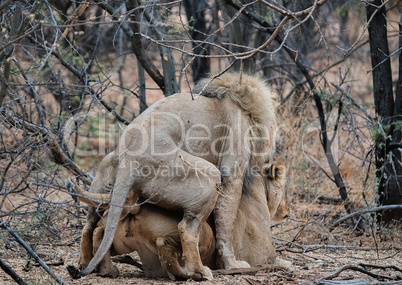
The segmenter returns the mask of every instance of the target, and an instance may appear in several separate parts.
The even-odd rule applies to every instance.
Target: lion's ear
[[[281,179],[283,176],[285,172],[285,167],[283,162],[274,162],[273,164],[268,167],[265,171],[265,175],[266,175],[268,179],[274,180]]]
[[[270,179],[274,179],[275,172],[273,170],[273,165],[271,165],[266,169],[265,170],[265,176]]]

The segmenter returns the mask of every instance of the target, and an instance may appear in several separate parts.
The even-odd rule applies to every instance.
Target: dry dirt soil
[[[365,264],[402,268],[402,230],[400,224],[386,227],[376,227],[374,237],[370,232],[373,228],[363,233],[353,230],[353,224],[348,221],[331,231],[330,224],[343,213],[343,206],[317,204],[307,218],[299,213],[305,213],[304,207],[313,206],[298,203],[289,220],[273,227],[273,232],[277,250],[277,255],[286,260],[291,261],[294,267],[294,272],[287,272],[280,269],[255,268],[251,271],[222,273],[216,272],[214,280],[201,282],[190,281],[179,281],[175,282],[165,279],[146,279],[140,269],[132,265],[117,263],[120,270],[120,275],[117,279],[103,278],[93,274],[74,281],[68,274],[66,269],[67,265],[77,265],[79,252],[79,230],[75,235],[66,236],[65,240],[56,244],[45,242],[36,244],[35,250],[42,259],[49,265],[56,275],[68,284],[86,285],[93,284],[201,284],[307,284],[318,283],[322,279],[334,273],[343,266]],[[23,251],[9,243],[3,243],[0,253],[2,259],[30,284],[57,284],[48,274]],[[354,270],[345,270],[335,279],[350,282],[357,279],[365,279],[391,281],[377,276],[372,277]],[[358,267],[374,274],[389,276],[401,280],[402,272],[391,268],[383,270],[367,267]],[[9,276],[0,271],[0,284],[15,284]],[[132,258],[138,258],[133,253]]]

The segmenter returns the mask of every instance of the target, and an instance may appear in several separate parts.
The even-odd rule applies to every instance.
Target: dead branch
[[[303,152],[310,160],[312,162],[324,173],[327,177],[328,178],[333,182],[335,183],[335,180],[327,173],[323,167],[319,165],[319,163],[314,160],[307,152],[303,150]]]
[[[393,276],[378,274],[372,272],[365,269],[360,265],[362,264],[354,265],[349,264],[344,266],[339,269],[334,273],[323,278],[322,280],[331,280],[339,276],[340,273],[346,270],[351,270],[360,272],[376,279],[389,280],[401,280],[402,278],[401,276]],[[374,267],[370,265],[366,263],[364,267]],[[390,267],[384,266],[384,267],[380,269],[387,268],[392,268]]]
[[[121,28],[129,39],[133,49],[133,51],[141,64],[154,81],[160,88],[163,92],[165,87],[164,78],[157,68],[153,63],[142,46],[142,36],[140,32],[140,19],[138,19],[138,10],[145,8],[139,5],[135,0],[127,2],[126,5],[130,15],[137,21],[132,28],[126,23],[120,19],[120,13],[114,8],[110,5],[101,1],[97,0],[96,3],[103,9],[110,14],[112,18],[120,22],[120,26]]]
[[[67,22],[67,26],[64,31],[63,34],[64,37],[67,37],[68,32],[70,28],[70,25],[74,24],[75,20],[79,18],[84,12],[89,5],[89,0],[84,0],[73,13],[70,17],[69,21]]]
[[[3,111],[0,111],[0,115],[3,117],[4,121],[13,127],[18,129],[21,125],[28,131],[35,134],[39,134],[43,136],[44,140],[49,143],[50,149],[52,153],[54,162],[64,167],[77,176],[85,183],[88,185],[90,185],[94,177],[89,173],[85,171],[72,161],[66,153],[64,153],[61,147],[57,141],[56,136],[45,127],[36,125],[16,116],[12,116]]]
[[[213,274],[216,275],[245,275],[254,274],[258,272],[269,272],[274,271],[277,267],[274,265],[270,264],[270,265],[259,266],[247,268],[226,269],[223,269],[213,270]]]
[[[388,269],[392,269],[396,271],[398,271],[402,273],[402,269],[394,265],[385,266],[379,265],[370,264],[364,263],[359,263],[358,265],[362,267],[370,267],[372,268],[385,270]]]
[[[381,206],[373,208],[365,209],[351,213],[338,220],[332,225],[332,229],[333,229],[346,220],[350,218],[368,213],[376,212],[381,211],[389,210],[402,209],[402,205],[384,205],[386,206]]]
[[[221,46],[217,46],[217,48],[224,50],[224,54],[218,55],[201,55],[190,52],[184,49],[173,46],[172,43],[176,42],[178,41],[164,40],[156,40],[150,37],[145,34],[141,33],[142,37],[160,46],[179,51],[183,54],[185,54],[194,58],[198,57],[207,58],[229,58],[233,60],[229,67],[224,70],[220,74],[224,73],[238,61],[243,61],[249,59],[262,52],[275,40],[280,44],[280,47],[276,49],[276,51],[283,47],[288,53],[288,50],[292,51],[284,43],[285,41],[280,37],[280,33],[287,22],[290,20],[307,15],[307,17],[301,21],[298,21],[297,25],[286,31],[284,39],[286,39],[291,29],[294,29],[308,19],[314,11],[315,11],[320,7],[327,2],[327,0],[317,1],[308,9],[298,12],[293,13],[293,12],[281,10],[285,16],[276,27],[272,26],[255,14],[250,11],[244,11],[245,7],[253,3],[249,3],[242,5],[237,4],[232,1],[227,0],[225,4],[229,5],[238,10],[236,14],[232,19],[233,21],[240,13],[245,15],[259,24],[264,28],[268,28],[271,35],[265,42],[258,47],[244,52],[233,53],[225,49]],[[207,42],[207,39],[199,43],[213,45],[213,43]],[[113,13],[113,17],[116,17],[117,13]],[[98,4],[103,8],[102,3]],[[183,43],[187,40],[182,41],[179,41]],[[297,58],[295,54],[294,59]],[[124,29],[122,23],[122,29]]]
[[[8,0],[4,1],[4,2],[0,4],[0,11],[1,11],[7,7],[13,0]]]
[[[8,82],[10,71],[10,61],[5,61],[4,66],[4,70],[2,74],[0,74],[0,106],[2,106],[3,101],[6,95],[6,93],[8,86]]]
[[[14,281],[19,284],[24,285],[30,285],[21,277],[10,267],[0,258],[0,268],[3,269],[4,272],[11,276]]]
[[[343,203],[342,199],[333,197],[325,196],[322,195],[317,198],[318,202],[318,203],[323,204],[328,204],[339,205]]]
[[[61,266],[65,264],[63,259],[61,259],[54,261],[46,262],[46,265],[51,266]],[[34,263],[33,266],[42,266],[38,263]]]
[[[282,248],[276,249],[277,252],[287,251],[295,253],[299,253],[304,254],[304,253],[318,250],[322,249],[327,250],[342,250],[365,251],[371,251],[377,249],[374,247],[351,246],[338,245],[316,244],[300,244],[295,242],[284,240],[279,241],[279,239],[277,238],[276,244],[281,246]],[[393,246],[389,246],[378,248],[378,250],[385,251],[391,251],[396,250],[401,252],[402,248],[394,245]],[[287,245],[291,245],[300,248],[300,250],[293,249],[289,248],[283,248]]]
[[[262,0],[261,2],[265,5],[274,10],[278,12],[283,15],[290,16],[293,18],[297,18],[308,15],[309,14],[320,7],[328,1],[325,0],[317,1],[310,7],[302,11],[294,12],[279,6],[280,5],[274,5],[266,1]]]
[[[30,82],[22,67],[16,59],[13,59],[14,63],[17,67],[30,90],[31,91],[31,95],[34,101],[36,110],[37,110],[39,121],[43,127],[44,125],[45,127],[45,119],[42,108],[41,103],[39,98],[39,94],[36,91],[34,87]]]
[[[31,247],[20,238],[14,231],[11,227],[7,226],[5,222],[1,222],[0,224],[0,228],[2,228],[8,231],[21,246],[26,249],[29,254],[41,265],[52,278],[58,282],[58,284],[67,284],[60,279],[60,278],[55,275],[51,269],[47,266],[45,262],[43,262],[39,256],[33,251]]]
[[[125,124],[126,125],[130,124],[131,121],[130,121],[126,119],[116,112],[114,108],[107,103],[100,95],[100,92],[96,92],[92,87],[88,86],[86,86],[89,90],[90,95],[96,98],[97,101],[102,104],[105,109],[109,112],[119,121]],[[87,85],[87,82],[85,78],[84,74],[83,74],[73,66],[67,62],[64,58],[57,50],[53,49],[52,48],[51,53],[51,54],[65,67],[76,77],[84,84]],[[28,39],[33,43],[46,49],[48,48],[47,46],[41,43],[33,37],[31,36],[27,36]]]
[[[331,83],[337,90],[341,92],[342,95],[346,97],[346,98],[352,102],[352,104],[356,106],[359,110],[363,112],[370,121],[374,121],[374,119],[363,106],[359,103],[345,90],[338,85]]]
[[[381,281],[370,279],[354,279],[350,280],[319,280],[314,282],[314,284],[319,285],[363,285],[361,284],[368,285],[399,285],[402,283],[399,281],[381,282]]]

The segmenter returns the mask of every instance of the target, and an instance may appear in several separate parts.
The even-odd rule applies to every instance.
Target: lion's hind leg
[[[117,267],[113,264],[111,259],[110,248],[99,264],[99,275],[101,276],[115,278],[119,275],[119,271]],[[102,241],[104,234],[104,228],[102,227],[98,227],[94,230],[93,235],[93,246],[94,254],[99,247]]]
[[[207,266],[203,266],[200,257],[199,246],[198,248],[199,240],[199,234],[198,230],[200,222],[198,219],[191,215],[185,214],[182,221],[179,223],[178,227],[182,243],[183,257],[185,261],[185,268],[189,275],[195,279],[212,279],[213,277],[212,272]]]
[[[86,223],[82,232],[80,248],[79,263],[79,268],[82,269],[86,268],[93,257],[93,232],[97,224],[100,219],[100,215],[96,212],[96,208],[92,207],[89,207],[88,210]]]
[[[195,279],[213,279],[212,271],[208,267],[203,265],[201,259],[199,249],[199,239],[203,223],[204,223],[214,208],[218,197],[218,192],[221,180],[220,173],[217,168],[205,160],[194,156],[186,152],[181,151],[179,158],[187,169],[187,174],[185,178],[185,185],[187,188],[186,194],[190,191],[189,195],[186,199],[187,205],[183,208],[184,212],[182,221],[178,225],[182,248],[183,258],[185,262],[185,269],[188,275]]]
[[[199,238],[202,225],[214,209],[218,195],[218,188],[220,184],[220,171],[212,164],[203,159],[194,156],[182,150],[178,150],[166,166],[171,168],[172,172],[169,176],[168,183],[166,176],[161,175],[149,181],[143,188],[143,192],[148,194],[148,198],[158,206],[162,207],[169,210],[181,210],[184,216],[178,225],[178,230],[182,247],[185,273],[191,278],[197,278],[198,275],[202,279],[213,279],[211,270],[207,267],[203,266],[199,251]],[[156,193],[154,189],[159,189]],[[160,185],[164,185],[163,189]]]

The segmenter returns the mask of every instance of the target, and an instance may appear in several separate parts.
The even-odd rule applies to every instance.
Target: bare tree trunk
[[[198,41],[204,41],[208,33],[207,22],[205,16],[205,10],[208,6],[207,0],[184,0],[183,2],[185,9],[189,25],[193,29],[190,29],[189,33],[192,39],[193,53],[203,56],[204,55],[210,55],[210,45],[203,43],[198,43]],[[196,82],[210,73],[210,60],[207,58],[198,57],[193,60],[191,65],[192,69],[193,81]]]
[[[7,93],[9,75],[10,73],[10,63],[11,62],[7,61],[4,63],[3,74],[0,73],[0,107],[1,107],[5,97]]]
[[[396,120],[402,120],[401,116],[402,114],[402,15],[401,13],[401,17],[399,20],[399,67],[398,82],[396,86],[395,106],[394,110],[394,114],[396,118]],[[399,142],[400,141],[402,137],[401,132],[399,129],[397,138]]]
[[[399,59],[399,65],[398,69],[399,73],[398,76],[398,80],[396,88],[396,92],[394,110],[395,121],[401,121],[402,119],[402,13],[400,17],[399,28],[399,56],[398,61]],[[395,131],[395,140],[396,142],[400,142],[402,138],[402,132],[400,129]]]
[[[401,158],[401,152],[397,149],[391,151],[386,147],[392,142],[400,140],[400,136],[395,130],[394,122],[402,119],[397,117],[401,115],[400,110],[396,110],[393,94],[392,83],[392,75],[387,38],[387,28],[386,9],[381,0],[375,0],[366,6],[368,20],[372,18],[371,22],[368,27],[372,65],[373,85],[373,89],[376,114],[380,117],[379,127],[382,134],[382,138],[376,141],[376,147],[375,151],[376,157],[376,174],[378,182],[378,188],[379,202],[381,205],[402,204],[402,168],[400,164]],[[381,219],[386,222],[392,219],[398,219],[402,218],[402,211],[398,211],[386,212],[381,214]],[[400,99],[397,92],[397,101],[400,106]]]
[[[232,23],[229,27],[231,31],[229,34],[230,39],[228,39],[229,44],[230,43],[234,45],[228,45],[228,49],[236,53],[244,52],[249,50],[249,48],[253,48],[250,43],[255,30],[252,25],[253,20],[246,14],[242,12]],[[223,1],[219,1],[222,13],[226,22],[230,21],[230,19],[234,17],[239,9],[232,4],[240,5],[238,3],[245,5],[249,2],[251,2],[250,0],[242,1],[246,3],[242,3],[239,1],[225,0]],[[237,61],[234,65],[234,69],[238,71],[242,67],[245,72],[251,73],[255,73],[255,58],[251,58],[251,59],[244,61],[242,66],[240,61]]]
[[[146,87],[144,69],[139,61],[137,61],[138,74],[139,86],[139,101],[140,113],[141,113],[147,109],[148,107],[146,103]]]
[[[163,70],[164,84],[165,89],[163,90],[166,97],[174,94],[179,92],[179,88],[176,79],[175,67],[175,63],[173,55],[171,49],[162,45],[158,45],[160,53],[162,65]],[[160,18],[155,14],[159,13],[154,11],[153,16],[146,10],[144,10],[144,14],[146,18],[149,23],[154,24],[154,20]],[[158,29],[157,25],[154,25],[154,29],[155,35],[158,41],[162,41],[163,37],[161,33]]]
[[[125,29],[126,34],[130,39],[133,51],[143,67],[154,81],[159,86],[162,91],[165,91],[165,81],[163,76],[149,58],[146,53],[142,45],[142,38],[140,28],[140,11],[134,9],[139,6],[138,0],[130,0],[126,2],[126,6],[128,11],[134,10],[131,15],[132,15],[133,23],[131,27],[131,30]],[[115,15],[115,10],[110,6],[103,3],[98,4],[112,15]],[[122,28],[124,27],[122,24]]]
[[[13,45],[9,45],[9,46],[5,48],[3,53],[0,53],[0,65],[2,61],[4,61],[3,74],[0,74],[0,108],[7,93],[9,75],[10,73],[10,61],[6,60],[10,57],[14,50]],[[10,41],[13,41],[18,35],[18,29],[21,24],[22,18],[22,10],[21,6],[17,3],[11,24],[10,31]]]
[[[389,54],[389,50],[387,40],[387,22],[385,16],[386,11],[384,6],[377,11],[375,5],[381,6],[382,2],[381,0],[376,0],[367,6],[367,18],[370,19],[374,12],[375,14],[368,28],[369,34],[372,66],[377,68],[372,69],[375,107],[376,114],[380,115],[385,120],[389,120],[393,114],[394,104],[392,86],[392,78],[390,60],[386,60]]]

